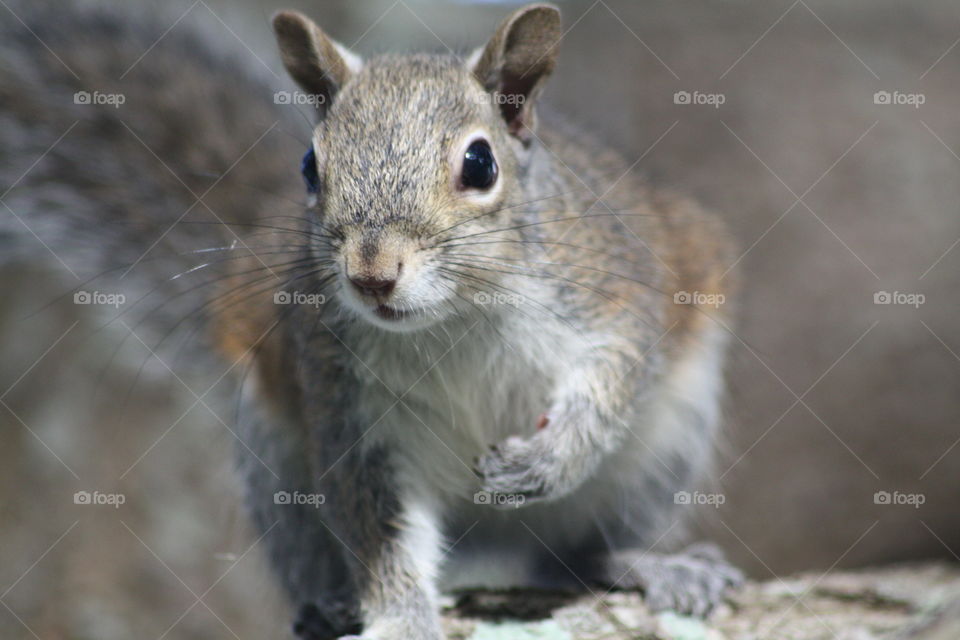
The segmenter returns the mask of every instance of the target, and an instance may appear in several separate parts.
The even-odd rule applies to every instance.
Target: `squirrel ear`
[[[500,96],[496,102],[512,134],[528,144],[535,124],[533,104],[543,85],[555,66],[558,44],[561,38],[560,13],[555,6],[547,4],[535,4],[526,6],[514,12],[500,24],[494,35],[484,48],[475,52],[468,61],[474,75],[487,90]]]
[[[326,111],[337,91],[345,84],[352,74],[357,73],[362,66],[362,60],[343,46],[331,39],[310,19],[297,11],[280,11],[274,15],[272,22],[284,66],[293,79],[304,91],[319,97],[315,103],[321,115]]]

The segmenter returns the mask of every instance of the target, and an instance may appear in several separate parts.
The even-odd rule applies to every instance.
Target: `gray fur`
[[[443,55],[385,56],[360,63],[302,16],[286,12],[274,19],[284,63],[305,90],[326,96],[312,140],[321,190],[293,220],[278,215],[276,202],[243,189],[252,183],[281,198],[295,198],[295,152],[272,136],[255,145],[257,162],[229,165],[274,117],[255,77],[219,85],[211,80],[219,62],[184,44],[182,58],[157,56],[144,60],[142,87],[126,88],[132,99],[154,97],[156,79],[173,70],[211,84],[184,82],[162,115],[167,126],[213,105],[212,114],[189,138],[151,122],[142,104],[129,128],[144,134],[133,141],[120,112],[76,110],[83,128],[51,152],[53,170],[29,175],[8,202],[56,229],[58,250],[84,224],[111,230],[95,244],[98,268],[133,262],[158,238],[168,262],[140,261],[137,271],[149,283],[190,267],[182,247],[256,249],[213,269],[223,276],[208,288],[179,288],[192,303],[212,303],[202,328],[241,374],[240,466],[247,479],[249,504],[278,576],[303,616],[296,628],[305,637],[323,638],[363,630],[361,638],[435,640],[441,636],[436,596],[440,587],[524,585],[595,580],[614,586],[624,568],[626,587],[644,588],[660,605],[704,615],[738,579],[718,558],[639,556],[677,522],[673,497],[707,470],[716,429],[727,309],[673,303],[678,290],[734,294],[731,284],[718,282],[731,250],[719,223],[690,201],[619,175],[627,164],[579,133],[534,116],[535,99],[553,67],[559,23],[555,9],[538,4],[508,17],[478,58]],[[50,122],[35,122],[36,105],[7,108],[2,117],[41,140],[69,125],[74,111],[64,98],[81,86],[52,60],[40,69],[6,65],[3,86],[31,84],[26,100],[59,99]],[[230,224],[188,228],[170,223],[194,202],[191,188],[171,186],[164,164],[187,170],[218,166],[223,155],[229,171],[203,202]],[[471,133],[487,138],[497,157],[500,179],[487,195],[458,187],[459,152]],[[349,285],[356,275],[397,277],[394,293],[374,305]],[[104,85],[123,68],[104,52],[83,73]],[[274,294],[287,289],[326,297],[322,306],[275,304]],[[323,495],[317,507],[277,503],[276,492]],[[68,30],[44,33],[60,47],[96,47]],[[508,497],[522,508],[506,510],[474,499],[478,491]],[[523,108],[502,110],[496,95],[524,96]],[[15,55],[37,55],[35,42],[3,45]],[[136,35],[123,29],[112,46],[136,49]],[[109,34],[110,17],[95,13],[86,19]],[[382,319],[376,309],[388,303],[403,319]],[[459,542],[446,559],[443,539]],[[278,226],[267,236],[255,225]]]

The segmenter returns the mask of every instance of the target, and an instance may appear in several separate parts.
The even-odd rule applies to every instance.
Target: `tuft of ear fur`
[[[534,102],[556,63],[558,45],[562,35],[559,9],[550,4],[533,4],[520,8],[509,16],[500,24],[491,40],[468,61],[475,76],[485,88],[497,97],[496,101],[511,133],[525,143],[529,143],[534,124]]]
[[[306,92],[318,97],[315,103],[321,117],[330,105],[336,93],[362,66],[362,60],[347,49],[327,36],[312,20],[297,11],[280,11],[273,16],[272,23],[284,66],[295,82]]]

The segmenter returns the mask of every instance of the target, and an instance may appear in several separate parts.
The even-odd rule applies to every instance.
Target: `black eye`
[[[316,158],[312,145],[305,154],[301,162],[301,171],[308,193],[317,193],[319,180],[316,164]]]
[[[461,184],[464,188],[489,189],[496,181],[498,173],[498,168],[491,149],[487,141],[481,139],[475,141],[470,144],[464,155],[461,173]]]

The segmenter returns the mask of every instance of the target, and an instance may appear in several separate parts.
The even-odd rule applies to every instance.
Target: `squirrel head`
[[[340,284],[338,298],[343,306],[374,325],[396,332],[422,328],[451,314],[483,288],[482,281],[491,279],[489,267],[478,280],[469,264],[482,258],[457,258],[456,240],[472,234],[478,240],[507,237],[509,224],[530,191],[525,182],[536,141],[534,103],[556,61],[556,45],[561,38],[559,14],[555,7],[539,4],[521,8],[504,20],[488,43],[466,58],[449,55],[384,56],[365,61],[334,41],[304,15],[284,10],[272,18],[284,66],[316,107],[317,122],[303,167],[311,194],[309,212],[332,239],[313,248],[333,263]],[[466,248],[472,254],[496,257],[506,249],[491,243]]]

